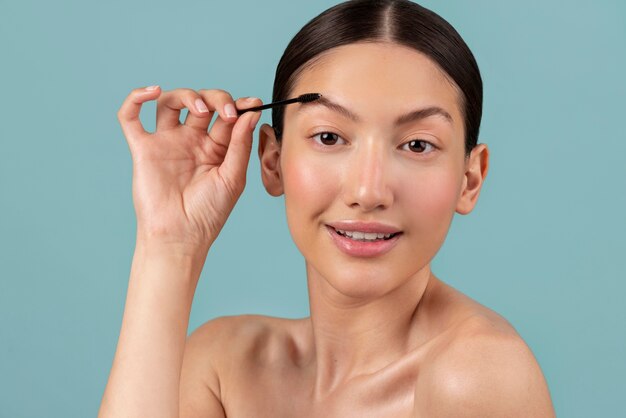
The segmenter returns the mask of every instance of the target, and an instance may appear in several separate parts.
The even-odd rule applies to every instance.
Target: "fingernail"
[[[154,86],[149,86],[145,88],[145,90],[150,91],[158,89],[160,87],[157,85],[152,85]]]
[[[209,111],[206,105],[203,100],[198,98],[198,99],[195,100],[195,105],[198,111],[202,113],[206,113]]]
[[[249,103],[254,101],[259,99],[256,98],[254,97],[248,97],[244,100]]]
[[[235,108],[233,104],[231,103],[227,103],[224,107],[224,112],[227,117],[233,117],[237,116],[237,113]]]

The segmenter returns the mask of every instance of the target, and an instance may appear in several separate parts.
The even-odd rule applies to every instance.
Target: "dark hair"
[[[311,20],[294,36],[283,53],[276,70],[273,93],[273,101],[288,99],[300,73],[311,65],[315,57],[328,50],[340,46],[360,42],[387,41],[410,47],[424,54],[434,61],[461,90],[461,109],[464,120],[465,142],[465,154],[468,155],[477,143],[482,111],[483,90],[482,81],[477,63],[469,48],[455,29],[445,20],[435,13],[417,4],[407,0],[351,0],[332,7]],[[280,106],[272,109],[272,122],[278,141],[281,140],[284,121],[284,107]]]

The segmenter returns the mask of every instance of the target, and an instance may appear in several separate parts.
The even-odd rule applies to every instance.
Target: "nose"
[[[346,174],[344,182],[344,195],[345,203],[352,208],[359,209],[364,212],[383,209],[390,207],[394,197],[390,182],[390,156],[381,144],[380,140],[373,139],[364,143],[354,151],[346,165]]]

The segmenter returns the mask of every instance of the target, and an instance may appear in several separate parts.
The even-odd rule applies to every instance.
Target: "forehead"
[[[437,106],[442,108],[452,115],[455,124],[461,125],[460,95],[458,88],[434,62],[425,55],[411,48],[396,44],[384,43],[357,43],[334,48],[317,57],[297,78],[290,97],[295,97],[303,93],[316,92],[339,98],[359,114],[387,121],[395,118],[400,114],[416,107]],[[315,107],[294,105],[285,107],[285,120],[305,114]]]

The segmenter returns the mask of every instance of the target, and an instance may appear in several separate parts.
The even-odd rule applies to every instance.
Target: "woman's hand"
[[[238,117],[235,108],[246,108],[261,105],[261,100],[254,98],[240,99],[235,102],[229,93],[221,90],[203,90],[179,89],[162,92],[158,86],[132,90],[118,111],[118,118],[132,154],[133,166],[133,198],[137,219],[137,241],[146,239],[206,251],[217,237],[244,188],[254,128],[260,117],[260,112],[250,112]],[[141,106],[144,102],[157,99],[156,131],[152,133],[145,131],[139,118]],[[190,109],[185,121],[182,125],[179,120],[181,108]],[[208,127],[215,112],[219,114],[208,133]]]

